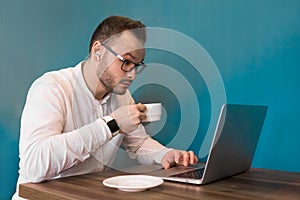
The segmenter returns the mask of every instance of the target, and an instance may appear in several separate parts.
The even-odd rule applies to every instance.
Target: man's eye
[[[124,61],[125,65],[130,65],[132,63],[130,61],[126,60]]]

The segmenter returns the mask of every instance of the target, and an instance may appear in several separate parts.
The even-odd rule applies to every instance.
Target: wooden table
[[[126,199],[134,200],[138,199],[147,200],[157,200],[161,199],[168,200],[184,200],[203,199],[207,200],[220,199],[224,200],[241,199],[253,199],[257,200],[266,199],[275,199],[300,200],[300,173],[295,173],[269,170],[259,169],[250,169],[248,172],[202,186],[191,185],[182,183],[165,182],[160,186],[140,192],[124,192],[117,189],[105,187],[101,182],[106,178],[124,173],[116,171],[108,171],[58,179],[36,184],[30,183],[20,184],[19,191],[20,196],[28,199],[37,200],[80,200],[107,199],[112,200],[117,199],[128,200]]]

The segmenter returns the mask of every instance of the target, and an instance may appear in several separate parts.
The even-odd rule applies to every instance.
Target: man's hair
[[[91,52],[92,47],[94,43],[94,42],[98,41],[102,42],[109,38],[110,37],[120,33],[124,31],[128,31],[133,30],[132,32],[140,41],[145,42],[146,40],[146,36],[145,25],[139,21],[136,21],[126,17],[118,16],[110,16],[102,21],[98,26],[94,32],[91,39],[89,47],[89,52]]]

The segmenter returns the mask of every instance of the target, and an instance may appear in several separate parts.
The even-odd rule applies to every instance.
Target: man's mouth
[[[131,85],[132,81],[124,80],[122,80],[118,83],[124,85],[128,87]]]

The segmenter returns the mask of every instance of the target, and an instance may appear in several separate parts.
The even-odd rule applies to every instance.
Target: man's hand
[[[145,109],[146,111],[146,106],[140,103],[138,104],[126,106],[121,107],[114,111],[111,115],[116,121],[120,129],[120,133],[127,133],[132,131],[136,129],[141,122],[142,120],[146,118],[146,116],[144,113]]]
[[[168,169],[175,165],[180,165],[187,166],[191,164],[196,164],[198,161],[198,159],[195,155],[193,151],[188,151],[175,150],[171,150],[164,156],[161,162],[161,165],[166,169]]]

